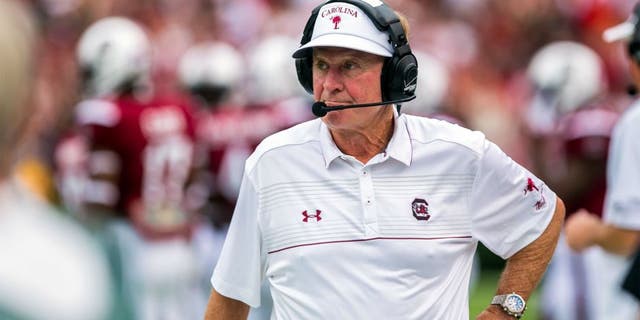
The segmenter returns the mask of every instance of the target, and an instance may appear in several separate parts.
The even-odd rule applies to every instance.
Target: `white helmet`
[[[605,90],[604,66],[602,60],[595,51],[580,43],[569,41],[557,41],[543,47],[537,51],[530,62],[527,72],[530,79],[538,91],[542,92],[547,96],[547,100],[556,105],[554,109],[557,114],[563,114],[575,110],[596,97]]]
[[[149,40],[143,28],[132,20],[122,17],[107,17],[94,22],[81,36],[77,49],[77,57],[85,75],[85,85],[89,95],[99,97],[115,93],[122,86],[129,83],[140,84],[147,79],[150,67],[150,45]]]
[[[294,61],[291,58],[292,53],[298,48],[298,42],[291,37],[279,35],[274,35],[262,39],[250,50],[249,61],[250,76],[249,83],[249,94],[253,102],[269,102],[294,97],[309,96],[299,84],[297,77]]]
[[[443,101],[448,91],[450,79],[450,74],[446,65],[428,53],[414,50],[413,53],[417,60],[419,68],[417,83],[416,99],[402,104],[402,111],[409,114],[427,116],[439,112],[442,107]]]
[[[244,61],[241,53],[229,44],[222,42],[204,42],[193,46],[187,50],[180,60],[178,72],[181,85],[186,88],[197,94],[199,90],[214,90],[223,95],[228,93],[237,88],[244,78],[245,73],[244,68]],[[218,96],[215,100],[222,98]],[[214,103],[218,101],[208,101]]]

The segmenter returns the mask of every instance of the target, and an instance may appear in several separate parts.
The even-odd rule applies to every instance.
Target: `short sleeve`
[[[122,113],[118,105],[110,101],[94,99],[81,101],[76,107],[76,113],[75,115],[77,123],[85,132],[90,138],[91,149],[107,149],[112,150],[117,149],[117,139],[123,119]]]
[[[555,210],[556,196],[542,181],[509,157],[493,143],[485,140],[481,151],[476,175],[469,202],[469,208],[472,219],[472,234],[490,250],[504,259],[508,258],[539,237],[544,231],[550,222]]]
[[[635,110],[629,110],[633,113],[616,127],[612,139],[612,145],[610,151],[608,169],[608,179],[607,194],[605,202],[604,220],[619,227],[629,229],[640,230],[640,127],[637,122],[640,121],[640,105],[636,105]]]
[[[258,196],[252,183],[245,173],[241,186],[237,203],[223,248],[211,279],[212,284],[216,291],[225,296],[245,303],[253,307],[258,307],[260,303],[260,289],[264,263],[266,255],[262,250],[261,241],[261,233],[258,218]]]

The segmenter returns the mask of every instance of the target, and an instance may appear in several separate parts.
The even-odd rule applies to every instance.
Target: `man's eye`
[[[344,69],[348,70],[352,70],[356,68],[357,66],[357,64],[352,62],[345,62],[343,66]]]
[[[321,70],[325,70],[329,67],[328,66],[325,62],[320,61],[319,60],[316,64],[317,69]]]

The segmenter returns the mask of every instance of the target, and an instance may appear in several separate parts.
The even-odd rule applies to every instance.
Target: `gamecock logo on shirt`
[[[541,210],[546,204],[546,200],[542,191],[543,186],[542,183],[539,187],[535,185],[535,183],[532,178],[528,178],[527,181],[525,188],[523,190],[525,196],[530,193],[537,193],[537,199],[533,207],[537,210]]]
[[[538,186],[537,188],[534,182],[531,178],[528,178],[527,183],[527,184],[523,190],[525,195],[529,192],[538,191],[539,191]]]
[[[426,200],[418,198],[417,198],[413,200],[412,205],[412,209],[413,215],[417,220],[421,220],[426,221],[430,219],[430,215],[428,211],[428,204]]]

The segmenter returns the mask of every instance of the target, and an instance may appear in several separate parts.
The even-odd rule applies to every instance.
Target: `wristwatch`
[[[526,308],[526,301],[519,295],[515,293],[511,293],[509,294],[497,295],[492,298],[491,304],[500,305],[505,312],[509,315],[514,317],[519,320],[523,315]]]

